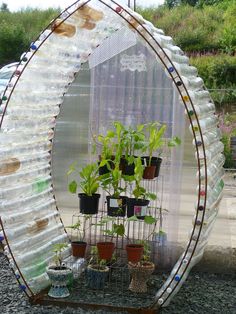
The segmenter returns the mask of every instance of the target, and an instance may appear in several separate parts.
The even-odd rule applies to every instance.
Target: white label
[[[124,54],[121,58],[120,62],[121,64],[120,70],[123,72],[124,71],[128,70],[132,71],[136,71],[137,70],[139,72],[143,71],[147,71],[146,62],[146,58],[144,54],[136,55],[130,55]]]
[[[112,199],[111,197],[110,202],[110,207],[113,208],[118,208],[122,206],[122,199]]]

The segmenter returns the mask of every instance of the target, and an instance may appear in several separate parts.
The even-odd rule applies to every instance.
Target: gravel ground
[[[201,314],[236,314],[236,274],[232,275],[197,273],[192,272],[187,281],[168,307],[162,310],[162,313],[175,314],[181,313],[186,314],[196,313]],[[10,270],[4,257],[0,252],[0,296],[1,294],[0,311],[1,314],[15,313],[22,314],[45,314],[49,313],[62,314],[72,314],[76,313],[85,314],[93,313],[102,314],[108,313],[103,310],[95,311],[97,312],[87,310],[67,308],[61,308],[49,306],[31,306],[26,297],[19,289],[15,279]],[[125,312],[119,312],[119,314],[123,314]]]

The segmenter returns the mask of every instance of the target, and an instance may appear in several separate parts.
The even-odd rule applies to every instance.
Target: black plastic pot
[[[147,207],[150,201],[148,200],[142,199],[128,198],[127,201],[127,217],[131,217],[131,216],[135,215],[140,219],[144,219],[147,213],[146,212]]]
[[[117,198],[116,198],[112,196],[107,196],[106,198],[107,202],[107,206],[108,216],[123,217],[126,215],[126,207],[127,199],[129,199],[125,196],[121,196]]]
[[[156,168],[154,177],[158,177],[160,172],[161,162],[162,164],[162,158],[158,157],[152,157],[151,162],[151,166],[155,166]],[[149,165],[149,161],[150,157],[148,156],[143,156],[145,157],[141,157],[143,165],[144,164]],[[146,163],[143,161],[146,160]]]
[[[78,195],[80,200],[80,212],[83,214],[96,214],[98,213],[99,203],[100,194],[94,194],[91,196],[89,196],[83,193],[79,193]]]
[[[103,175],[109,173],[110,171],[107,166],[108,165],[103,165],[105,166],[99,167],[99,175]],[[111,161],[115,159],[115,156],[112,156],[111,159],[113,159],[109,161],[110,168],[113,169],[114,169],[114,163],[115,162]],[[99,160],[100,160],[98,163],[98,167],[100,164],[101,158],[101,156],[99,156]]]
[[[125,157],[121,157],[120,164],[120,169],[122,170],[122,174],[127,175],[134,175],[135,164],[133,163],[129,164],[127,160],[126,161]]]

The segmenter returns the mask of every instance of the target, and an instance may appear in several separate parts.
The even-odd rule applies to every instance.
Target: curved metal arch
[[[193,102],[185,85],[180,75],[169,57],[163,48],[154,37],[150,31],[140,22],[135,13],[134,13],[117,3],[116,1],[110,0],[111,5],[103,0],[97,0],[109,8],[132,26],[142,39],[146,42],[148,46],[157,56],[169,73],[180,95],[185,106],[192,130],[196,148],[198,169],[199,176],[198,179],[199,185],[198,192],[197,211],[192,232],[186,249],[176,270],[175,273],[170,276],[170,281],[163,291],[159,290],[161,293],[154,301],[151,307],[164,306],[177,287],[180,283],[185,273],[188,269],[198,244],[200,237],[204,220],[207,197],[207,166],[205,146],[203,135],[199,121]],[[204,176],[204,180],[201,179],[200,174],[200,170],[201,164],[199,148],[197,144],[197,133],[193,124],[193,119],[196,120],[197,125],[202,144],[204,169],[205,174]],[[164,300],[162,298],[165,293],[175,279],[180,269],[184,264],[184,267],[175,286]],[[5,107],[1,123],[2,123],[11,95],[19,79],[30,60],[34,57],[34,52],[24,68],[10,94]],[[201,214],[201,220],[198,219],[200,202],[203,198],[203,211],[201,207],[202,216]],[[193,240],[195,244],[186,263],[186,257],[189,252],[189,248]],[[200,227],[198,232],[197,239],[192,239],[197,226],[199,226],[199,220],[200,222]],[[66,12],[81,0],[76,2],[63,11],[57,18],[61,16],[65,12]],[[135,20],[140,27],[134,27],[132,23],[130,22],[129,17]],[[61,23],[67,20],[78,8],[73,11],[67,17],[63,19]],[[41,43],[41,44],[38,48],[43,44],[52,33],[50,33]],[[92,1],[88,0],[81,5],[80,7]],[[186,103],[190,103],[192,112],[190,112],[189,107]],[[159,55],[161,50],[163,56]],[[204,189],[202,189],[201,185],[204,185]],[[49,25],[49,26],[53,24],[54,20]],[[117,10],[117,8],[121,8],[121,10]],[[164,302],[160,302],[161,298]],[[148,40],[154,41],[152,43]],[[155,44],[158,48],[157,50]],[[172,69],[170,70],[170,65]]]

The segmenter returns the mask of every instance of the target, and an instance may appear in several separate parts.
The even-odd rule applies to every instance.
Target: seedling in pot
[[[79,217],[75,224],[66,227],[78,232],[78,239],[76,242],[75,240],[71,242],[72,248],[72,255],[75,257],[84,257],[85,255],[87,243],[83,241],[85,241],[85,237],[86,229],[87,231],[90,227],[90,225],[86,226],[87,221],[91,219],[92,215],[84,215],[84,216],[79,219]],[[81,220],[82,218],[82,222]]]
[[[98,211],[100,194],[96,193],[99,187],[99,182],[100,178],[99,173],[99,166],[95,163],[88,164],[84,167],[83,167],[81,171],[78,170],[75,163],[71,165],[67,175],[69,175],[75,172],[79,173],[81,180],[79,185],[83,193],[79,193],[78,195],[80,199],[80,209],[81,213],[86,214],[96,214]],[[78,185],[76,180],[69,183],[69,191],[74,194],[77,192]]]
[[[68,247],[68,243],[58,243],[53,245],[53,249],[52,249],[55,254],[53,259],[55,264],[57,268],[58,269],[62,269],[63,267],[63,269],[66,267],[62,266],[63,261],[62,252]]]

